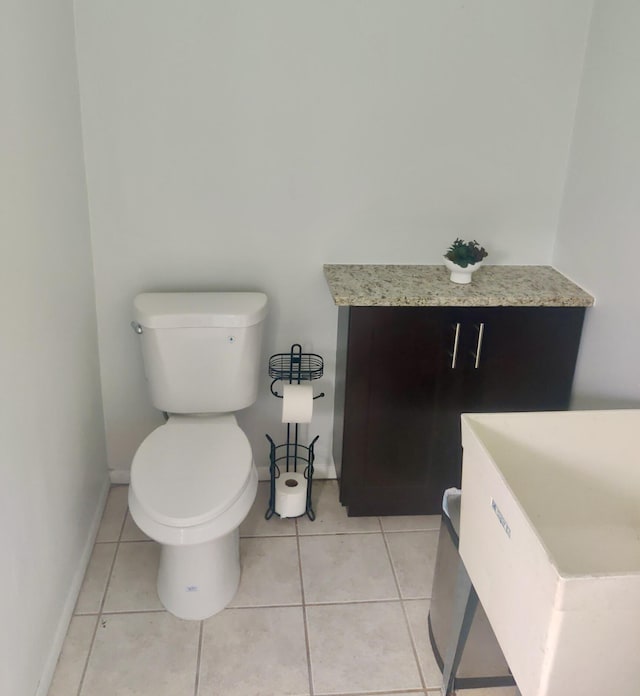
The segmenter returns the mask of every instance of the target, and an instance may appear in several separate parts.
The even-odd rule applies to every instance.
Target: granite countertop
[[[449,273],[443,265],[324,265],[324,274],[336,306],[511,306],[588,307],[593,305],[594,298],[551,266],[484,265],[473,274],[472,282],[467,285],[455,284],[449,280]]]

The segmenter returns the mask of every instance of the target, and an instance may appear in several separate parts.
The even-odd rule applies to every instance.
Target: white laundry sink
[[[523,696],[601,696],[605,694],[640,694],[640,410],[462,415],[463,470],[459,552]]]

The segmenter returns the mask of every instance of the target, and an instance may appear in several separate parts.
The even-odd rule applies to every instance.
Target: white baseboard
[[[61,613],[48,656],[45,662],[38,685],[35,696],[47,696],[68,629],[94,546],[96,536],[99,528],[111,483],[107,481],[100,495],[97,507],[75,572],[62,608]]]
[[[110,480],[112,485],[120,485],[124,484],[128,485],[130,482],[130,469],[124,470],[109,470],[109,474]]]
[[[322,464],[314,465],[314,480],[321,479],[336,479],[337,475],[333,461]],[[109,474],[112,485],[126,484],[130,483],[130,470],[110,470]],[[257,467],[258,475],[261,481],[270,480],[269,467],[265,465]]]

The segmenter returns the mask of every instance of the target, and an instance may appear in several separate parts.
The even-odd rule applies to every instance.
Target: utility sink
[[[459,552],[523,696],[601,696],[605,694],[640,694],[640,420],[640,410],[462,415],[463,468]]]

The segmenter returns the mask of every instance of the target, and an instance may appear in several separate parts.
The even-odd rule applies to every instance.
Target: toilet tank
[[[142,293],[134,299],[134,324],[140,336],[145,373],[153,405],[158,409],[170,413],[217,413],[237,411],[251,405],[256,400],[260,369],[263,324],[267,311],[267,296],[258,292],[186,292],[182,293]]]

